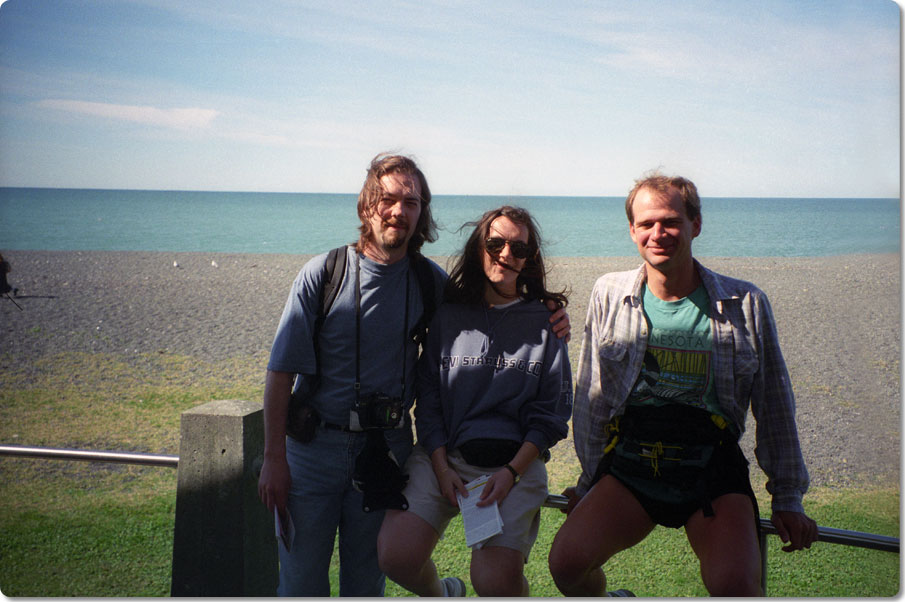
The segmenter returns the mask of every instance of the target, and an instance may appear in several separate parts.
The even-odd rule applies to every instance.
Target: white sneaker
[[[448,577],[441,580],[441,583],[443,587],[444,597],[466,597],[466,587],[463,581],[457,577]]]

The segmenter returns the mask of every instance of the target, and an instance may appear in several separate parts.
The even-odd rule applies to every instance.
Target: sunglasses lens
[[[489,238],[485,240],[485,247],[488,252],[494,254],[501,252],[506,243],[505,239],[499,238]]]
[[[488,252],[495,255],[501,252],[504,247],[508,243],[513,256],[519,259],[526,259],[531,253],[530,245],[521,241],[508,241],[502,238],[494,237],[485,240],[485,247]]]
[[[526,243],[519,241],[510,242],[510,248],[514,256],[519,259],[523,259],[527,258],[530,252],[530,247]]]

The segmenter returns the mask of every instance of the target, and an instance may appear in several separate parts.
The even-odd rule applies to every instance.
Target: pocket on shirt
[[[607,338],[601,341],[598,352],[602,361],[621,362],[628,350],[628,345],[615,339]]]
[[[727,327],[731,333],[731,338],[724,339],[726,344],[732,344],[733,370],[736,379],[743,378],[749,381],[760,368],[760,359],[757,351],[754,333],[750,332],[747,325],[750,321],[746,319],[740,308],[737,304],[727,304],[726,311],[728,318],[721,328],[723,333],[721,336],[725,336]]]
[[[624,374],[631,357],[631,353],[630,346],[623,342],[618,341],[614,339],[605,339],[600,344],[598,350],[599,363],[602,381],[613,384],[622,382],[625,378]]]

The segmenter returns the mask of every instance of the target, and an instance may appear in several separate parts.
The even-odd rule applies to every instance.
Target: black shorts
[[[726,436],[713,442],[712,451],[706,450],[710,457],[699,466],[676,467],[674,463],[661,459],[656,469],[644,464],[644,470],[639,470],[640,463],[631,464],[613,450],[605,456],[598,470],[598,479],[609,473],[626,487],[639,502],[654,523],[673,528],[682,527],[695,512],[703,508],[706,515],[712,515],[711,501],[732,492],[746,495],[751,499],[757,525],[759,521],[757,501],[751,486],[747,460],[733,436]],[[687,433],[689,429],[683,424],[685,415],[677,420],[674,414],[669,416],[670,430]],[[641,420],[636,420],[633,424],[650,425],[649,413]],[[623,429],[621,444],[631,438]],[[667,447],[674,442],[666,442]],[[701,455],[695,449],[694,454]]]

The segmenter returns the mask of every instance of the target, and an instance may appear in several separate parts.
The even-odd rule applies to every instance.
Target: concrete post
[[[278,558],[273,519],[257,496],[257,477],[263,452],[263,409],[260,403],[237,400],[212,401],[184,412],[181,417],[181,426],[171,588],[172,596],[275,596],[278,579]]]

